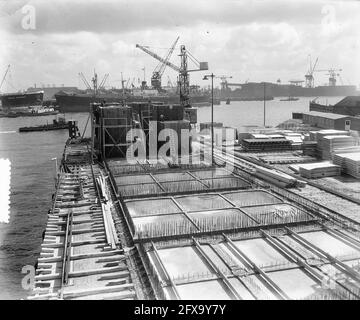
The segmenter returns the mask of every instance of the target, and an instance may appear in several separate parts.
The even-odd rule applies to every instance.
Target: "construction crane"
[[[179,55],[181,59],[181,66],[179,67],[175,65],[168,60],[166,60],[158,55],[152,52],[145,47],[137,44],[136,46],[153,57],[161,62],[167,66],[171,67],[175,71],[179,72],[178,80],[178,84],[180,93],[180,104],[185,107],[190,107],[190,102],[189,98],[190,94],[189,77],[189,72],[208,70],[208,62],[200,62],[188,51],[186,49],[184,45],[180,45],[180,53]],[[188,58],[196,65],[196,69],[188,70]]]
[[[336,81],[337,83],[336,77],[339,76],[340,76],[340,74],[336,72],[340,72],[343,70],[341,69],[337,69],[331,68],[329,69],[314,70],[317,72],[328,72],[327,75],[329,75],[329,86],[336,86]]]
[[[220,82],[221,88],[221,90],[226,90],[228,86],[228,84],[227,79],[231,79],[233,77],[231,76],[222,75],[214,78],[218,78],[221,79],[221,84]]]
[[[0,92],[2,87],[2,86],[5,81],[6,77],[9,72],[10,68],[10,63],[7,67],[7,68],[0,84]]]
[[[312,64],[311,55],[309,55],[309,60],[310,58],[309,65],[309,69],[306,75],[305,76],[305,87],[309,88],[313,88],[314,86],[314,78],[313,74],[315,70],[315,68],[318,62],[318,57],[317,57],[315,62],[313,66]]]
[[[179,37],[177,37],[173,44],[169,49],[167,53],[164,58],[163,58],[159,56],[155,53],[146,48],[147,47],[136,44],[136,47],[139,48],[159,61],[158,65],[156,67],[153,72],[151,79],[151,86],[156,89],[160,91],[161,91],[161,78],[165,70],[166,66],[169,66],[178,71],[178,67],[169,62],[169,60],[172,54],[179,39]]]
[[[181,65],[178,80],[180,95],[180,104],[184,107],[191,107],[190,102],[190,89],[189,80],[190,82],[189,72],[200,71],[208,70],[208,62],[199,62],[190,52],[186,50],[185,45],[180,45],[180,51]],[[196,69],[188,70],[188,57],[196,67]]]

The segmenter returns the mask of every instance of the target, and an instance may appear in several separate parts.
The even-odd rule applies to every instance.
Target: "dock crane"
[[[6,77],[9,72],[10,68],[10,63],[7,67],[7,68],[0,84],[0,93],[1,91],[2,86],[5,81]]]
[[[222,75],[217,77],[215,77],[221,79],[221,84],[220,82],[221,88],[221,90],[225,91],[227,88],[228,84],[227,79],[231,79],[233,77],[231,76]]]
[[[336,72],[340,72],[343,70],[341,69],[337,69],[331,68],[329,69],[314,70],[317,72],[328,72],[327,75],[329,75],[329,86],[336,86],[336,81],[337,83],[336,77],[339,76],[340,76],[340,74]]]
[[[179,73],[178,79],[178,83],[180,94],[180,104],[185,107],[190,107],[190,98],[189,100],[190,93],[189,76],[189,72],[208,70],[208,62],[199,62],[190,52],[186,50],[185,45],[180,45],[180,53],[179,55],[181,59],[181,66],[179,67],[170,62],[170,61],[163,58],[149,50],[145,47],[138,44],[136,46],[153,57],[161,62],[165,65],[170,67]],[[188,70],[188,58],[196,65],[196,69]]]
[[[151,79],[151,86],[156,89],[160,91],[161,91],[161,78],[165,70],[166,66],[176,67],[177,66],[170,64],[169,60],[172,54],[179,39],[179,37],[177,37],[175,41],[172,45],[164,58],[161,57],[156,54],[148,49],[147,48],[147,47],[136,44],[136,47],[139,48],[159,61],[158,65],[156,67],[153,72]]]
[[[306,75],[305,76],[305,87],[309,88],[313,88],[314,86],[314,78],[313,74],[315,70],[315,68],[318,62],[318,57],[317,57],[315,62],[313,66],[312,64],[311,57],[309,54],[310,61],[309,65],[309,69]]]

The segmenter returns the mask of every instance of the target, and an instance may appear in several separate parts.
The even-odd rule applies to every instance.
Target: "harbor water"
[[[40,132],[18,133],[19,127],[51,123],[55,116],[44,116],[41,117],[0,118],[0,159],[8,159],[11,163],[11,177],[10,216],[9,223],[0,223],[0,299],[18,299],[25,298],[29,293],[21,287],[21,281],[24,276],[21,272],[22,268],[27,265],[34,265],[38,257],[42,240],[42,235],[47,218],[47,212],[51,204],[51,197],[54,190],[55,161],[50,160],[55,157],[60,160],[68,134],[67,130]],[[214,107],[214,121],[221,122],[227,126],[233,126],[240,130],[245,126],[263,126],[263,101],[239,102],[232,101],[230,105],[222,104]],[[271,101],[266,101],[266,125],[272,126],[291,118],[293,112],[301,112],[308,111],[310,98],[306,97],[292,102],[281,101],[277,98]],[[88,117],[88,113],[76,113],[66,115],[67,120],[73,119],[78,121],[80,132],[83,132]],[[206,122],[211,120],[211,107],[203,107],[198,109],[198,122]],[[334,104],[342,98],[340,97],[319,98],[320,103]],[[89,126],[84,135],[89,136]]]

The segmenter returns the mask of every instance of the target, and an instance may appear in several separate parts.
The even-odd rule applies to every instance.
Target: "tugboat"
[[[40,125],[39,126],[23,127],[19,128],[19,132],[25,132],[44,131],[59,130],[68,129],[69,127],[69,122],[66,122],[64,117],[59,117],[59,119],[54,119],[52,124]]]

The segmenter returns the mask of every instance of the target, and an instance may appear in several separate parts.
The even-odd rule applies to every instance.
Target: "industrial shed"
[[[352,115],[360,115],[360,96],[347,96],[341,100],[333,106],[334,113]]]
[[[303,123],[308,124],[314,127],[322,128],[326,129],[347,130],[351,130],[360,131],[360,117],[354,117],[350,116],[331,113],[328,113],[313,111],[303,113]]]

